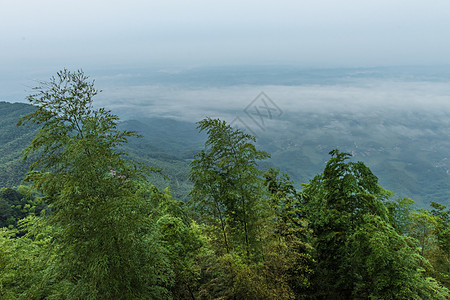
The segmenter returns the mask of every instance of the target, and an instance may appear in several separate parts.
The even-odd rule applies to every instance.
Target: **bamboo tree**
[[[29,121],[42,126],[40,131],[25,151],[25,158],[35,152],[38,156],[26,178],[34,187],[45,195],[51,212],[44,219],[45,223],[54,227],[52,245],[59,253],[51,280],[63,283],[59,292],[69,298],[102,299],[124,299],[148,297],[162,297],[170,279],[167,275],[167,261],[154,229],[154,224],[149,215],[152,209],[150,198],[141,197],[139,180],[144,179],[144,171],[130,160],[126,160],[116,147],[126,142],[129,137],[138,136],[135,132],[117,130],[118,117],[103,108],[97,109],[93,107],[93,98],[99,91],[82,71],[72,72],[63,69],[49,81],[42,83],[28,99],[37,108],[34,112],[22,118],[18,124]]]
[[[400,219],[393,223],[397,228],[389,223],[388,209],[384,203],[386,193],[378,184],[376,176],[361,162],[348,162],[349,154],[333,150],[323,173],[315,177],[304,189],[303,204],[315,236],[314,241],[316,252],[317,266],[315,270],[316,296],[331,299],[358,299],[363,298],[378,299],[383,298],[396,299],[445,299],[448,295],[448,290],[422,272],[422,268],[432,269],[431,263],[419,253],[415,238],[401,236],[405,222]],[[391,214],[391,219],[404,213],[395,209]],[[423,219],[426,226],[431,226],[430,219]]]
[[[265,152],[257,150],[254,144],[255,140],[253,136],[244,133],[238,129],[234,129],[224,121],[208,118],[199,122],[199,130],[204,131],[209,135],[205,145],[206,149],[201,151],[191,165],[190,177],[194,184],[191,194],[193,206],[199,210],[202,216],[209,224],[220,227],[223,238],[222,244],[227,253],[241,249],[249,257],[255,252],[257,240],[258,223],[260,211],[259,207],[263,205],[261,172],[257,167],[258,160],[264,159],[270,156]]]

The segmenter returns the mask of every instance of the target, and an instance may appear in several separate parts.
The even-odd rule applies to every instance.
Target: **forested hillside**
[[[18,120],[23,116],[28,114],[34,110],[35,108],[29,104],[0,102],[0,182],[0,186],[4,187],[9,186],[16,186],[22,181],[30,163],[29,162],[25,163],[23,161],[22,152],[31,141],[38,131],[37,126],[25,127],[17,127],[16,125]]]

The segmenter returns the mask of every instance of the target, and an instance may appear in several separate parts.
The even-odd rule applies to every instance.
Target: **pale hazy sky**
[[[300,66],[315,67],[410,65],[450,64],[450,0],[342,0],[250,1],[238,0],[215,1],[199,0],[184,1],[166,0],[162,1],[138,0],[117,1],[79,0],[74,1],[52,0],[0,0],[0,73],[15,70],[33,71],[43,68],[54,71],[63,67],[74,68],[104,68],[120,66],[158,65],[171,67],[186,66],[257,64],[295,64]]]

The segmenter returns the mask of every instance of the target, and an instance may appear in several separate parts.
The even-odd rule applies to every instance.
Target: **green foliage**
[[[265,261],[266,275],[274,285],[286,291],[297,297],[304,296],[311,284],[311,278],[315,262],[313,259],[313,249],[310,243],[312,233],[308,228],[308,221],[305,216],[304,212],[301,208],[301,196],[294,187],[293,183],[286,174],[280,174],[279,170],[270,169],[264,174],[266,186],[270,195],[270,200],[271,216],[268,236],[265,241],[267,244],[264,255]]]
[[[335,299],[346,298],[403,298],[414,299],[427,298],[445,298],[449,290],[441,287],[436,281],[428,279],[422,270],[431,270],[432,268],[428,261],[418,252],[415,239],[401,235],[407,223],[419,220],[404,220],[415,215],[409,212],[409,202],[405,200],[391,206],[390,215],[384,203],[387,194],[378,185],[377,179],[363,163],[346,162],[350,154],[334,150],[330,152],[332,156],[323,173],[315,177],[304,189],[304,199],[305,209],[314,233],[313,246],[315,246],[317,263],[314,280],[317,288],[317,296]],[[431,219],[421,219],[419,226],[431,226]],[[394,220],[395,229],[389,224],[389,220]],[[422,254],[425,247],[425,242],[421,244]],[[423,232],[424,227],[420,227],[418,231]],[[411,228],[406,229],[411,233]]]
[[[203,220],[217,229],[221,236],[222,246],[226,253],[233,251],[240,251],[248,256],[255,254],[258,242],[257,238],[261,207],[264,203],[261,193],[262,180],[257,165],[257,161],[269,157],[267,153],[256,150],[254,143],[254,137],[234,129],[223,121],[216,119],[207,118],[199,122],[198,128],[208,134],[208,138],[205,144],[206,148],[199,153],[191,164],[191,170],[190,177],[194,184],[191,194],[193,206],[197,212],[201,215]]]
[[[432,210],[416,209],[412,209],[413,200],[406,198],[402,198],[395,201],[387,202],[387,206],[389,207],[391,223],[398,233],[403,234],[416,239],[416,241],[420,254],[430,262],[433,268],[428,268],[426,274],[434,278],[449,289],[450,285],[450,265],[448,224],[449,218],[449,212],[445,206],[432,202],[431,204]]]
[[[435,281],[424,276],[424,267],[430,268],[428,261],[421,256],[417,250],[415,239],[400,235],[389,223],[377,216],[368,213],[364,218],[364,223],[348,238],[346,247],[351,251],[348,259],[352,262],[352,272],[358,275],[358,280],[354,284],[352,296],[356,298],[385,299],[447,299],[449,291],[441,286]]]
[[[414,201],[409,198],[404,197],[398,199],[394,201],[388,201],[385,203],[388,210],[389,217],[390,223],[399,233],[403,234],[407,233],[410,226],[410,217],[413,210],[412,205],[413,207]]]
[[[443,205],[433,202],[431,204],[432,210],[421,213],[426,214],[426,219],[421,221],[420,227],[428,229],[428,235],[420,234],[424,236],[424,244],[427,244],[424,254],[434,267],[432,274],[434,277],[448,288],[450,288],[450,228],[449,223],[450,219],[449,214],[449,210]],[[427,225],[426,221],[431,221]]]
[[[363,163],[346,162],[350,154],[340,153],[337,149],[330,152],[331,158],[328,162],[323,173],[315,177],[303,190],[305,211],[310,221],[310,226],[314,233],[315,237],[313,245],[316,250],[317,267],[315,272],[316,282],[320,288],[319,294],[327,291],[324,295],[346,298],[352,296],[353,284],[357,279],[351,269],[348,258],[348,250],[345,246],[346,241],[363,222],[364,214],[373,214],[379,216],[383,220],[387,220],[387,211],[380,198],[381,190],[378,185],[377,179],[373,174]]]
[[[409,235],[417,239],[422,256],[437,244],[435,239],[436,235],[436,230],[438,222],[437,217],[432,215],[429,211],[423,209],[419,209],[411,212],[409,219],[411,223],[408,229],[408,235]]]
[[[56,264],[50,279],[60,282],[60,293],[70,298],[99,299],[124,299],[150,297],[161,297],[166,293],[165,286],[170,284],[171,277],[167,275],[168,263],[158,237],[154,222],[148,215],[153,210],[151,198],[141,197],[139,180],[143,179],[144,172],[130,161],[122,158],[123,153],[115,150],[117,146],[126,142],[128,137],[137,135],[131,131],[118,131],[117,126],[118,117],[103,109],[93,109],[92,99],[98,92],[82,71],[72,73],[64,69],[50,81],[35,89],[36,93],[29,96],[28,100],[38,107],[36,111],[22,118],[19,122],[30,121],[43,127],[26,150],[25,157],[34,152],[41,151],[38,160],[34,162],[26,179],[38,190],[46,195],[46,200],[52,212],[43,219],[45,223],[55,229],[52,235],[52,248],[60,254],[55,259]]]
[[[42,198],[37,196],[30,190],[28,186],[24,186],[22,185],[15,189],[11,188],[0,188],[0,227],[17,227],[17,221],[24,218],[29,215],[37,215],[46,207],[42,202]]]
[[[186,299],[191,298],[195,299],[194,292],[198,289],[200,274],[200,267],[198,262],[203,255],[204,247],[206,242],[202,233],[202,228],[195,222],[190,220],[186,214],[183,203],[172,198],[169,189],[162,193],[155,189],[159,203],[155,205],[157,207],[157,220],[156,225],[161,235],[161,242],[167,251],[167,255],[171,270],[174,274],[173,279],[173,284],[169,289],[173,297],[177,299]]]
[[[31,215],[19,221],[20,233],[18,229],[8,229],[4,228],[0,229],[0,299],[37,299],[49,297],[57,284],[46,280],[51,272],[52,265],[52,261],[55,255],[50,246],[51,239],[50,235],[51,227],[40,227],[38,218]],[[48,284],[41,284],[45,281]]]
[[[187,202],[192,185],[188,178],[189,166],[195,152],[202,147],[204,140],[204,135],[198,135],[195,124],[184,121],[178,121],[166,118],[149,118],[137,120],[127,120],[118,124],[118,128],[123,131],[138,130],[144,138],[132,138],[125,144],[120,145],[118,149],[128,154],[130,158],[134,159],[145,165],[150,165],[163,170],[168,179],[156,175],[151,178],[151,183],[161,189],[170,184],[173,196]],[[29,126],[15,126],[18,119],[34,111],[36,107],[29,104],[0,102],[0,154],[0,187],[9,187],[18,186],[25,177],[29,167],[36,157],[36,154],[24,161],[22,152],[30,143],[39,131],[39,125],[28,123]]]
[[[436,217],[436,237],[437,237],[440,249],[445,252],[447,256],[450,256],[450,209],[448,209],[444,206],[435,202],[431,202],[432,209],[430,213]]]
[[[198,287],[198,282],[200,275],[200,269],[198,262],[202,254],[203,240],[201,235],[201,231],[196,223],[185,225],[180,218],[168,215],[164,215],[157,222],[158,227],[162,235],[162,240],[167,250],[171,268],[174,274],[174,284],[170,289],[172,296],[178,299],[195,298],[194,293]]]
[[[219,120],[205,119],[199,123],[199,129],[208,133],[206,149],[200,152],[192,163],[191,175],[194,185],[192,192],[192,206],[200,221],[205,224],[204,231],[213,252],[204,252],[204,262],[199,266],[202,268],[199,295],[201,299],[225,298],[246,299],[293,299],[304,295],[310,283],[309,279],[312,269],[311,247],[307,242],[306,220],[302,216],[298,194],[287,176],[280,176],[276,170],[269,170],[262,179],[262,172],[257,169],[257,160],[267,158],[268,154],[256,150],[253,137],[232,128],[224,122]]]

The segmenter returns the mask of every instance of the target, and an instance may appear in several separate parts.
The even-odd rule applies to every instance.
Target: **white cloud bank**
[[[395,110],[420,111],[446,114],[450,114],[450,82],[419,82],[384,80],[358,80],[350,84],[285,86],[273,85],[242,85],[225,87],[199,88],[194,89],[171,86],[157,85],[118,87],[105,90],[98,98],[97,105],[106,106],[126,118],[152,116],[163,116],[180,118],[186,120],[195,121],[207,116],[229,119],[245,109],[262,91],[285,113],[294,114],[298,112],[323,113],[369,113],[377,111]]]

